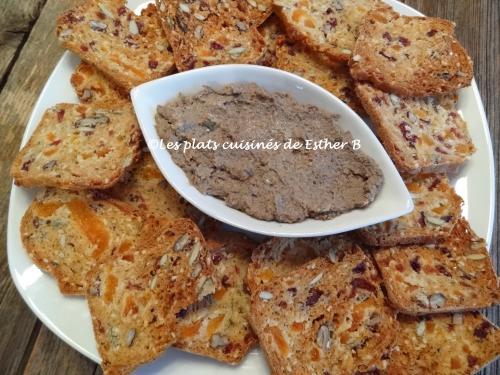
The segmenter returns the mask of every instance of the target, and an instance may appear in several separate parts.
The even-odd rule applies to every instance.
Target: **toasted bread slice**
[[[156,165],[150,153],[144,153],[142,159],[137,163],[133,165],[120,182],[110,189],[109,194],[113,197],[124,201],[132,205],[145,214],[173,219],[185,217],[190,217],[190,205],[169,185]]]
[[[159,17],[152,5],[140,16],[136,16],[131,10],[125,7],[125,2],[121,0],[89,0],[63,13],[57,20],[57,34],[62,46],[77,54],[84,60],[94,65],[117,84],[127,91],[140,84],[166,75],[173,70],[174,65],[168,42],[162,30]]]
[[[178,337],[176,346],[184,350],[231,364],[239,363],[257,340],[249,324],[250,298],[245,286],[245,278],[252,250],[257,244],[241,233],[223,231],[221,228],[206,233],[207,245],[214,267],[214,276],[220,281],[221,287],[214,295],[210,301],[206,301],[205,305],[187,309],[178,314]]]
[[[471,375],[477,372],[500,355],[500,330],[478,313],[458,313],[454,314],[440,314],[419,318],[402,315],[398,315],[399,328],[394,351],[391,356],[387,373],[391,375],[425,375],[429,374],[438,375]]]
[[[461,206],[463,201],[449,184],[446,176],[438,174],[422,174],[406,179],[405,183],[412,196],[414,204],[414,209],[411,213],[395,219],[363,228],[357,231],[358,237],[362,243],[373,246],[391,246],[417,244],[434,243],[447,237],[461,216]]]
[[[11,175],[19,186],[31,187],[38,186],[53,187],[72,190],[93,189],[105,189],[115,184],[122,176],[127,168],[138,158],[140,151],[140,130],[131,105],[125,105],[119,108],[101,108],[87,105],[67,104],[59,104],[46,111],[34,133],[15,159],[11,169]]]
[[[125,102],[129,100],[128,95],[119,87],[115,83],[111,81],[94,66],[85,62],[81,62],[76,68],[71,77],[71,83],[77,94],[81,102],[87,104],[92,104],[108,106],[121,106]]]
[[[500,292],[498,280],[494,270],[484,241],[473,233],[465,219],[461,219],[455,226],[449,238],[440,244],[400,247],[391,247],[374,250],[374,257],[382,275],[389,299],[393,306],[398,310],[410,315],[418,315],[431,313],[465,311],[481,309],[499,303],[500,299]]]
[[[135,242],[143,224],[143,219],[127,204],[89,192],[73,192],[54,189],[50,189],[40,192],[24,214],[21,224],[21,237],[24,245],[29,255],[36,265],[56,278],[62,294],[79,295],[85,294],[86,284],[86,274],[96,263],[104,259],[114,252],[132,246]]]
[[[284,276],[312,260],[319,257],[324,257],[335,260],[338,252],[347,247],[351,247],[352,243],[344,236],[330,236],[328,237],[306,238],[273,238],[263,243],[253,251],[251,262],[248,268],[247,277],[247,281],[249,289],[253,293],[257,290],[259,286],[267,284],[276,277]]]
[[[148,219],[136,246],[116,252],[105,261],[97,265],[88,275],[88,284],[87,297],[91,313],[98,349],[103,361],[103,368],[110,373],[119,369],[130,370],[157,357],[176,340],[175,321],[177,312],[195,302],[215,292],[216,285],[211,278],[211,261],[207,254],[204,239],[194,223],[187,219],[165,220]]]
[[[379,0],[357,0],[327,1],[323,0],[311,1],[274,0],[275,9],[277,14],[283,22],[290,37],[295,40],[301,42],[329,59],[334,64],[339,61],[347,62],[352,54],[358,33],[358,29],[367,13],[378,4]]]
[[[166,29],[166,33],[172,46],[175,63],[178,70],[183,71],[209,65],[240,63],[258,63],[264,55],[265,47],[263,38],[254,25],[249,24],[245,14],[229,4],[228,9],[221,3],[217,6],[211,8],[206,2],[197,0],[188,4],[179,0],[164,2],[165,16],[163,25]]]
[[[416,97],[455,92],[459,88],[470,85],[473,74],[472,62],[466,51],[456,38],[454,34],[455,23],[440,18],[403,16],[393,11],[391,7],[384,5],[373,10],[366,16],[362,25],[359,29],[359,35],[354,48],[353,56],[350,61],[351,73],[356,80],[363,81],[368,81],[378,88],[405,97]]]
[[[428,173],[454,171],[460,166],[475,152],[475,148],[470,137],[466,124],[453,104],[455,95],[420,98],[401,98],[393,94],[385,93],[368,84],[358,84],[355,88],[363,106],[370,117],[377,133],[388,153],[399,171],[404,174]]]
[[[276,278],[268,284],[262,286],[251,296],[251,322],[265,353],[273,374],[350,374],[384,370],[387,364],[386,358],[390,352],[396,334],[397,324],[393,310],[384,304],[384,296],[379,285],[380,279],[374,266],[357,246],[343,253],[335,263],[323,258],[312,260],[289,274]]]
[[[284,33],[284,30],[280,20],[274,13],[258,28],[259,33],[263,36],[265,45],[265,53],[260,64],[271,67],[276,67],[276,46],[277,38]]]
[[[309,50],[300,43],[287,40],[283,35],[277,38],[276,59],[276,67],[278,68],[298,75],[321,86],[336,96],[361,115],[365,115],[363,108],[356,95],[354,89],[354,82],[345,63],[327,64],[318,56]]]

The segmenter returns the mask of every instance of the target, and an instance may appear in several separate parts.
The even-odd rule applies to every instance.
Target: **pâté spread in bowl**
[[[194,95],[179,95],[176,99],[158,107],[156,117],[156,128],[163,145],[168,149],[174,162],[184,171],[193,185],[201,192],[224,200],[227,205],[258,219],[286,223],[297,223],[309,218],[327,220],[354,209],[366,207],[374,200],[383,183],[383,174],[376,162],[362,151],[359,144],[350,134],[339,127],[337,116],[312,105],[299,103],[288,94],[279,92],[269,92],[255,84],[233,84],[218,88],[206,87]]]

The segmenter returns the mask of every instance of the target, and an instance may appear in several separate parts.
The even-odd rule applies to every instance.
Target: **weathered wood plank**
[[[42,326],[39,333],[24,371],[24,375],[36,375],[40,374],[47,375],[70,374],[93,374],[98,365],[71,348],[44,326]]]
[[[30,0],[26,1],[12,0],[3,0],[0,9],[0,89],[4,78],[15,59],[18,51],[22,46],[25,41],[27,35],[30,31],[33,23],[38,17],[43,6],[46,0]]]

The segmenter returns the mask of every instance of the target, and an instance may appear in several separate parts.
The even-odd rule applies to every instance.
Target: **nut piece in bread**
[[[318,0],[302,0],[298,1],[288,0],[274,0],[275,10],[283,22],[289,37],[304,44],[324,56],[334,64],[339,61],[347,62],[352,54],[358,33],[358,29],[367,13],[378,4],[379,0],[336,0],[332,1]]]
[[[413,97],[426,96],[453,92],[462,87],[469,86],[473,75],[472,62],[466,51],[455,37],[454,32],[455,24],[446,20],[428,17],[411,17],[399,15],[388,6],[381,6],[369,12],[359,30],[359,34],[350,63],[351,73],[356,80],[363,81],[368,81],[378,88],[405,97]]]
[[[140,130],[134,113],[130,104],[124,105],[119,108],[111,108],[72,104],[59,104],[46,111],[34,133],[15,159],[11,169],[11,175],[17,185],[26,187],[45,186],[73,190],[109,188],[119,180],[131,164],[138,158],[140,151]]]
[[[86,274],[97,263],[110,256],[112,252],[133,246],[143,224],[143,220],[128,204],[91,192],[74,192],[55,189],[48,189],[39,193],[24,215],[21,222],[21,238],[29,256],[38,267],[54,276],[57,280],[61,293],[72,295],[84,295],[86,288]]]
[[[403,98],[396,95],[383,92],[366,83],[356,84],[356,92],[371,120],[377,134],[389,155],[395,164],[399,172],[407,175],[412,174],[455,171],[476,151],[468,132],[467,125],[458,112],[453,102],[456,96],[450,95],[420,98]]]
[[[456,223],[461,217],[461,206],[463,201],[449,184],[446,176],[439,174],[421,174],[405,180],[405,184],[412,196],[414,204],[414,209],[411,213],[395,219],[363,228],[357,231],[358,238],[362,243],[373,246],[390,246],[432,243],[445,239],[450,233]]]
[[[92,65],[84,62],[81,62],[76,68],[71,77],[71,83],[82,103],[109,106],[121,106],[124,102],[129,100],[128,95],[124,91],[111,81],[96,68]]]
[[[498,279],[493,268],[484,240],[479,238],[473,233],[465,219],[460,219],[446,241],[431,245],[399,246],[375,249],[373,253],[386,287],[389,300],[396,309],[408,315],[419,315],[432,313],[466,311],[489,307],[500,302],[500,292]]]
[[[384,370],[387,364],[386,358],[390,352],[396,335],[397,325],[394,312],[384,304],[384,296],[379,284],[380,280],[375,267],[361,249],[355,246],[339,255],[338,260],[333,263],[325,258],[318,258],[309,262],[287,275],[276,278],[268,284],[262,286],[251,296],[251,322],[265,353],[273,374],[353,374]]]
[[[312,52],[299,43],[287,40],[283,35],[277,38],[276,57],[276,67],[278,68],[298,75],[321,86],[340,99],[361,115],[365,115],[363,108],[354,90],[354,82],[345,63],[340,62],[336,64],[327,64],[316,54]]]
[[[419,318],[402,315],[398,315],[399,328],[395,348],[390,357],[388,370],[388,374],[395,375],[447,375],[451,374],[460,375],[473,375],[500,355],[500,330],[479,313],[457,313],[433,315]]]
[[[206,2],[198,0],[188,3],[178,0],[166,2],[163,23],[166,33],[172,46],[175,63],[178,70],[183,71],[209,65],[240,63],[250,64],[260,62],[265,52],[264,39],[255,26],[249,23],[245,14],[234,7],[225,8],[222,4],[211,8]]]
[[[85,61],[94,65],[117,84],[127,91],[140,84],[169,74],[174,68],[172,56],[169,50],[169,44],[162,30],[159,17],[155,9],[154,5],[150,5],[139,17],[124,5],[124,0],[88,0],[83,3],[63,13],[57,20],[57,35],[62,46],[77,54]]]
[[[105,373],[112,374],[118,371],[127,372],[142,364],[154,360],[176,341],[175,321],[178,311],[214,293],[217,286],[212,279],[211,261],[207,253],[204,239],[195,224],[188,219],[168,220],[148,219],[135,247],[116,249],[113,255],[95,267],[88,275],[87,297],[99,352],[103,360],[102,365]]]
[[[240,233],[224,231],[220,228],[205,231],[208,251],[214,266],[214,275],[220,282],[220,287],[210,300],[204,301],[202,305],[194,305],[178,314],[177,318],[177,340],[175,346],[189,352],[213,358],[220,361],[231,364],[238,364],[246,354],[256,343],[257,339],[250,326],[249,320],[250,308],[250,296],[246,290],[245,279],[251,253],[256,243]]]

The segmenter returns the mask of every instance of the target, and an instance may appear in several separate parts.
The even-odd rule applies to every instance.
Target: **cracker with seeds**
[[[117,199],[123,200],[135,207],[142,212],[154,216],[174,219],[185,217],[190,217],[190,206],[168,183],[158,168],[152,156],[148,153],[144,153],[142,159],[137,163],[133,165],[120,182],[110,189],[109,194]]]
[[[48,189],[39,193],[24,215],[21,222],[21,237],[28,254],[35,264],[55,277],[63,294],[76,295],[85,295],[86,283],[86,274],[94,265],[109,256],[114,252],[133,247],[143,224],[143,219],[129,205],[106,197],[102,195],[89,192],[74,192],[55,189]]]
[[[34,133],[15,159],[11,169],[11,175],[17,185],[27,187],[43,186],[74,190],[91,189],[103,189],[111,187],[120,179],[130,165],[138,158],[140,151],[140,129],[131,105],[125,105],[118,108],[110,108],[73,104],[59,104],[46,111]]]
[[[183,71],[209,65],[240,63],[250,64],[260,62],[265,52],[264,39],[255,26],[249,23],[244,13],[231,6],[227,9],[222,5],[210,7],[206,2],[197,0],[188,4],[181,1],[175,0],[165,4],[165,17],[163,24],[173,49],[173,53],[176,66],[179,71]]]
[[[251,297],[251,322],[265,353],[273,374],[350,374],[384,370],[387,364],[386,359],[391,350],[397,328],[394,311],[384,304],[384,296],[380,287],[380,280],[375,267],[360,248],[353,248],[339,255],[339,259],[333,263],[325,258],[318,258],[303,265],[287,275],[273,279],[270,283],[262,286]]]
[[[209,301],[205,301],[203,305],[192,306],[178,313],[178,337],[176,346],[184,350],[231,364],[238,364],[250,349],[258,342],[249,324],[250,298],[245,286],[245,278],[252,250],[257,244],[239,232],[228,232],[219,228],[214,230],[206,231],[207,247],[214,266],[214,275],[220,282],[220,287]]]
[[[398,246],[378,249],[374,250],[374,257],[382,275],[390,302],[396,309],[410,315],[418,315],[432,313],[476,310],[494,305],[500,302],[500,292],[498,280],[494,270],[484,241],[476,236],[470,228],[465,219],[461,219],[455,226],[448,239],[441,243],[430,245]]]
[[[281,18],[290,37],[295,40],[303,43],[327,58],[335,65],[339,61],[347,62],[352,54],[360,25],[368,12],[378,4],[379,0],[335,0],[331,1],[319,0],[314,1],[308,0],[295,1],[289,0],[274,0],[277,15]]]
[[[391,356],[387,373],[391,375],[425,375],[429,374],[438,375],[473,375],[500,355],[500,330],[479,313],[457,313],[433,315],[419,318],[402,315],[398,315],[399,328],[394,350]]]
[[[323,87],[341,100],[361,115],[365,114],[362,106],[354,91],[354,82],[349,72],[348,66],[340,62],[334,65],[325,63],[320,57],[299,43],[287,40],[283,35],[277,38],[276,57],[276,68],[284,70],[296,74]]]
[[[129,99],[127,94],[113,82],[111,81],[94,66],[85,62],[80,62],[71,77],[71,83],[76,92],[78,97],[82,103],[109,106],[120,106]]]
[[[461,206],[463,202],[450,185],[446,176],[438,174],[422,174],[406,179],[405,183],[413,198],[414,209],[411,213],[395,219],[363,228],[357,231],[358,238],[362,243],[373,246],[390,246],[432,243],[447,238],[456,223],[461,217]]]
[[[150,5],[140,16],[136,16],[132,11],[125,6],[125,2],[121,0],[89,0],[65,12],[57,20],[57,35],[62,46],[77,54],[85,61],[94,65],[102,72],[122,88],[127,91],[140,84],[169,74],[174,68],[173,58],[169,50],[169,44],[162,30],[159,17],[155,9],[154,5]]]
[[[371,119],[377,134],[391,158],[400,172],[407,175],[411,174],[454,171],[459,167],[475,152],[475,148],[470,137],[466,123],[458,112],[454,102],[456,98],[455,94],[435,97],[415,98],[404,98],[378,90],[371,85],[365,83],[356,85],[356,92],[363,106]]]
[[[178,311],[214,293],[217,285],[211,277],[211,261],[207,253],[204,239],[195,224],[188,219],[168,220],[148,219],[136,246],[116,252],[105,261],[99,264],[89,273],[87,296],[99,353],[103,360],[102,366],[106,373],[111,374],[122,369],[131,370],[141,364],[154,360],[176,341],[175,319]]]
[[[309,238],[273,238],[265,242],[255,249],[252,254],[251,262],[248,268],[247,277],[247,282],[250,290],[253,294],[259,286],[267,284],[276,277],[284,276],[298,268],[309,261],[319,257],[326,257],[330,259],[335,260],[337,256],[337,251],[354,246],[345,236],[338,235],[336,236]]]
[[[355,45],[353,55],[350,61],[351,73],[356,80],[363,81],[368,81],[378,88],[405,97],[419,97],[453,92],[462,87],[470,85],[473,74],[472,62],[466,51],[456,38],[454,34],[455,23],[438,18],[426,17],[412,17],[400,15],[385,5],[376,8],[366,16],[362,25],[359,29],[359,36]]]

